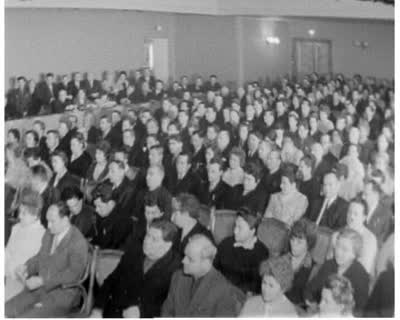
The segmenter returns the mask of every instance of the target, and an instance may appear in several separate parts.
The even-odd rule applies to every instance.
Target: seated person
[[[213,262],[217,249],[209,238],[201,234],[197,234],[191,237],[185,249],[185,256],[183,260],[183,270],[179,270],[174,273],[168,295],[163,305],[161,315],[163,317],[233,317],[237,316],[244,300],[244,294],[225,279],[220,272],[213,268]]]
[[[62,201],[50,206],[47,213],[48,229],[43,238],[41,247],[38,253],[15,271],[24,283],[26,288],[19,294],[7,302],[5,306],[5,313],[6,317],[38,318],[53,317],[65,317],[66,314],[79,303],[80,289],[76,288],[63,289],[62,285],[74,283],[81,279],[84,273],[89,258],[88,243],[78,229],[71,225],[69,218],[70,213],[66,205]]]
[[[200,214],[200,204],[196,197],[191,194],[185,193],[181,193],[172,199],[172,208],[173,212],[172,214],[171,221],[176,224],[179,229],[178,236],[176,243],[177,251],[184,257],[184,250],[191,236],[195,234],[203,234],[213,240],[213,237],[210,231],[199,222]]]
[[[332,318],[353,317],[354,299],[353,293],[353,289],[350,281],[345,277],[336,274],[332,274],[327,280],[322,290],[321,297],[321,301],[319,305],[319,317],[326,318]]]
[[[242,149],[238,147],[234,147],[230,152],[229,159],[229,166],[222,176],[222,180],[230,186],[232,187],[243,184],[244,174],[243,167],[245,162],[246,154]]]
[[[39,251],[45,230],[40,221],[40,214],[42,207],[43,201],[39,193],[28,189],[25,189],[21,195],[18,213],[19,222],[13,226],[9,240],[5,249],[5,300],[8,300],[23,290],[25,284],[17,277],[16,268],[21,265],[24,264]]]
[[[93,245],[97,245],[102,249],[121,249],[125,245],[126,241],[132,230],[132,226],[133,220],[122,213],[119,210],[115,200],[112,195],[112,186],[106,183],[102,183],[93,191],[93,199],[97,214],[95,226],[95,234],[91,242]]]
[[[297,190],[296,181],[296,171],[293,165],[287,165],[282,169],[281,184],[281,191],[271,195],[269,203],[264,216],[267,218],[275,218],[285,223],[290,227],[303,216],[308,206],[308,198]]]
[[[70,143],[71,155],[70,161],[68,165],[68,169],[70,173],[75,175],[81,178],[85,178],[88,170],[92,162],[92,159],[90,155],[86,150],[86,144],[85,139],[82,133],[78,132],[71,137]]]
[[[229,209],[233,208],[232,195],[232,188],[222,180],[223,168],[223,162],[218,158],[213,158],[208,165],[207,170],[208,180],[205,184],[203,192],[200,198],[201,202],[217,209]]]
[[[176,168],[168,177],[168,189],[173,197],[181,193],[186,192],[194,195],[198,198],[201,194],[202,188],[202,184],[199,176],[192,171],[192,157],[190,153],[186,152],[181,152],[177,157],[175,164]]]
[[[245,293],[260,294],[260,285],[261,281],[259,273],[259,267],[261,262],[269,258],[269,252],[267,248],[256,236],[258,225],[261,219],[259,215],[246,207],[241,207],[237,213],[234,229],[234,236],[225,238],[218,246],[218,252],[214,261],[214,267],[218,270],[231,282]]]
[[[42,166],[46,169],[47,175],[49,177],[51,177],[53,173],[51,169],[47,164],[41,157],[40,149],[37,147],[33,148],[29,148],[24,151],[24,156],[28,165],[29,169],[37,165],[41,165]]]
[[[96,146],[95,154],[95,158],[91,165],[88,169],[86,177],[87,183],[86,181],[85,190],[86,196],[90,199],[89,195],[90,195],[95,187],[100,183],[107,179],[108,175],[108,160],[110,155],[111,149],[110,144],[106,141],[100,141]]]
[[[75,187],[67,187],[61,195],[61,199],[65,202],[69,209],[71,214],[70,218],[72,225],[76,226],[86,238],[91,238],[94,236],[95,218],[95,210],[90,206],[84,203],[82,191],[78,187],[74,186]]]
[[[107,278],[101,287],[95,299],[95,305],[93,310],[91,316],[96,318],[105,317],[140,317],[145,318],[160,317],[161,307],[167,296],[172,274],[181,266],[181,257],[173,249],[173,243],[177,235],[177,229],[175,225],[164,219],[155,219],[150,224],[143,242],[142,246],[135,242],[130,244],[125,251],[117,267]]]
[[[290,251],[286,255],[290,260],[294,276],[291,288],[285,293],[287,297],[294,305],[305,308],[305,302],[303,296],[303,292],[312,270],[315,264],[310,252],[313,249],[316,242],[316,230],[314,226],[304,219],[300,219],[294,223],[289,234],[290,244]]]
[[[79,177],[73,175],[69,172],[67,168],[68,160],[67,155],[62,151],[56,151],[51,155],[51,159],[53,170],[54,170],[54,174],[49,184],[56,189],[60,195],[66,187],[76,186],[80,187],[80,181]]]
[[[290,288],[293,278],[293,271],[289,260],[285,257],[277,257],[275,258],[271,258],[263,262],[260,266],[260,275],[262,279],[261,288],[261,295],[256,295],[247,299],[240,314],[240,317],[297,317],[297,313],[295,307],[284,294]]]
[[[361,235],[362,241],[362,247],[358,260],[363,266],[366,271],[373,277],[375,270],[375,261],[378,249],[376,237],[365,225],[366,220],[368,212],[366,203],[361,200],[354,200],[350,202],[349,208],[347,214],[347,223],[346,227],[356,231]],[[331,249],[327,256],[329,259],[333,257],[333,249],[337,240],[337,237],[339,232],[335,232],[332,236],[331,243]]]
[[[334,258],[324,262],[318,272],[307,285],[304,292],[304,297],[308,306],[312,309],[320,302],[321,296],[321,292],[325,282],[331,274],[335,274],[342,275],[349,279],[354,290],[355,306],[355,316],[360,315],[368,299],[369,281],[369,277],[364,268],[357,259],[362,248],[362,238],[356,231],[349,229],[343,229],[338,235],[334,249]]]
[[[340,185],[337,176],[334,172],[329,172],[324,176],[322,189],[323,193],[323,197],[319,197],[311,203],[307,210],[306,217],[318,225],[324,226],[334,230],[338,230],[342,228],[346,225],[348,202],[339,196],[338,195]]]
[[[257,213],[262,214],[264,210],[267,200],[267,196],[264,190],[258,186],[262,177],[262,170],[259,164],[251,162],[244,165],[244,174],[243,185],[237,189],[238,194],[235,196],[236,200],[234,199],[231,200],[237,202],[236,206],[239,207],[245,206],[249,208],[253,211]]]
[[[125,175],[128,179],[132,188],[134,189],[141,188],[144,186],[145,182],[145,171],[146,170],[135,167],[130,166],[128,160],[128,153],[123,149],[117,149],[119,150],[115,150],[113,156],[113,160],[117,160],[122,162],[124,164],[125,170]]]
[[[134,199],[135,190],[128,178],[125,175],[125,170],[126,168],[124,163],[118,160],[112,160],[109,164],[109,181],[112,186],[112,196],[115,200],[118,207],[118,211],[122,214],[128,217],[132,215],[133,206],[135,198]]]

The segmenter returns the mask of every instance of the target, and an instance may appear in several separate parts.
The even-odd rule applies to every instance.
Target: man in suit
[[[199,176],[192,172],[191,167],[191,154],[186,152],[182,152],[177,156],[176,165],[175,163],[176,169],[169,176],[167,189],[170,191],[172,196],[185,192],[192,194],[198,197],[201,195],[202,189],[202,185]]]
[[[362,196],[366,202],[368,206],[368,213],[366,223],[367,228],[375,235],[378,241],[378,246],[380,247],[386,239],[390,232],[394,219],[393,215],[389,207],[382,200],[382,192],[380,187],[378,183],[373,180],[368,180],[365,184]]]
[[[84,273],[89,259],[88,245],[85,239],[78,229],[71,225],[69,218],[69,211],[67,207],[64,203],[60,202],[50,206],[47,213],[48,229],[43,238],[41,247],[38,253],[23,265],[18,267],[17,274],[25,283],[25,290],[7,302],[5,306],[5,311],[6,317],[38,318],[67,316],[70,310],[79,303],[79,288],[62,289],[62,285],[70,284],[78,281]]]
[[[78,92],[82,87],[82,77],[80,72],[76,72],[73,77],[73,80],[70,81],[67,86],[67,92],[72,98],[73,99],[77,96]]]
[[[92,312],[91,317],[140,317],[145,318],[160,317],[162,304],[167,296],[172,274],[181,266],[181,260],[179,255],[173,249],[173,243],[177,235],[177,229],[174,224],[164,219],[155,219],[150,225],[145,237],[142,245],[133,238],[127,247],[116,269],[106,279],[96,296],[95,303],[95,307]]]
[[[87,74],[87,78],[86,79],[82,81],[82,87],[85,89],[86,95],[90,100],[94,100],[94,99],[98,98],[101,90],[101,85],[99,81],[95,79],[93,73],[88,72]]]
[[[38,84],[36,89],[38,98],[41,106],[49,107],[52,102],[54,101],[57,96],[57,86],[54,82],[54,74],[52,73],[47,73],[46,75],[46,79],[45,81]]]
[[[330,154],[330,152],[327,156],[324,152],[323,146],[319,143],[318,144],[317,142],[312,145],[311,149],[311,153],[315,158],[315,168],[313,174],[313,175],[318,182],[318,183],[322,183],[323,178],[325,174],[329,172],[333,169],[335,165],[335,161],[333,161],[334,156]],[[329,154],[331,155],[330,157]]]
[[[166,300],[163,305],[161,315],[163,317],[236,317],[239,313],[245,297],[241,291],[228,282],[224,276],[213,267],[213,261],[217,253],[217,249],[210,239],[201,234],[195,234],[189,241],[185,249],[185,256],[183,260],[183,270],[176,271],[172,278],[169,292]]]
[[[221,159],[217,158],[213,158],[210,162],[208,166],[207,171],[208,181],[206,182],[200,197],[201,202],[212,207],[215,207],[215,209],[233,209],[234,204],[231,200],[232,194],[232,188],[222,180],[223,168],[223,163]]]
[[[57,189],[51,186],[50,181],[51,177],[47,171],[46,168],[41,165],[36,165],[31,168],[32,177],[31,178],[32,184],[32,188],[40,194],[43,200],[43,204],[41,212],[40,217],[41,222],[44,227],[47,227],[47,223],[46,214],[48,209],[50,205],[58,201],[60,197],[60,195]]]
[[[323,197],[319,197],[312,202],[306,213],[306,217],[313,221],[318,225],[325,226],[333,230],[338,230],[345,226],[347,218],[348,202],[342,198],[338,196],[338,193],[340,185],[337,177],[335,173],[331,172],[325,175],[323,181]]]
[[[176,245],[177,251],[184,257],[184,250],[191,237],[196,234],[202,234],[213,240],[212,233],[204,226],[199,222],[200,216],[200,203],[197,198],[193,195],[188,193],[180,193],[172,200],[172,204],[173,212],[171,220],[174,224],[178,226],[179,230],[179,234],[176,240]]]
[[[112,148],[119,148],[122,144],[122,133],[118,133],[116,130],[112,131],[112,124],[110,119],[107,115],[103,115],[100,119],[100,121],[99,125],[102,135],[102,139],[103,139],[109,142]]]

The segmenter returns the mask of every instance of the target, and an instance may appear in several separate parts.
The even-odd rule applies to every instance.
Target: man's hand
[[[127,308],[123,311],[123,314],[122,314],[124,318],[140,318],[140,311],[138,307],[136,306],[132,306]]]
[[[25,264],[19,266],[15,269],[15,273],[19,279],[21,279],[24,283],[27,277],[27,268]]]
[[[26,280],[25,283],[28,289],[30,290],[34,290],[42,286],[43,284],[43,280],[42,278],[37,276],[33,276]]]
[[[102,318],[102,310],[98,308],[94,308],[91,313],[90,316],[90,318]]]

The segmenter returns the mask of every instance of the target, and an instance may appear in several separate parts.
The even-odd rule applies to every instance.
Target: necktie
[[[329,200],[327,199],[325,199],[323,205],[321,209],[318,217],[316,221],[316,225],[318,226],[325,212],[328,207]]]
[[[58,236],[54,236],[53,242],[52,245],[50,254],[53,255],[59,243],[57,242],[59,242],[59,238]]]

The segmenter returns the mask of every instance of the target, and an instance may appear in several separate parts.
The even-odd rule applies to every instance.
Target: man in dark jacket
[[[177,235],[177,229],[175,225],[164,219],[157,219],[152,222],[146,234],[142,247],[132,237],[132,243],[128,246],[117,267],[105,281],[95,299],[95,307],[92,312],[92,317],[140,317],[145,318],[160,317],[162,303],[166,299],[172,275],[180,266],[180,255],[175,252],[172,248],[173,243]]]

